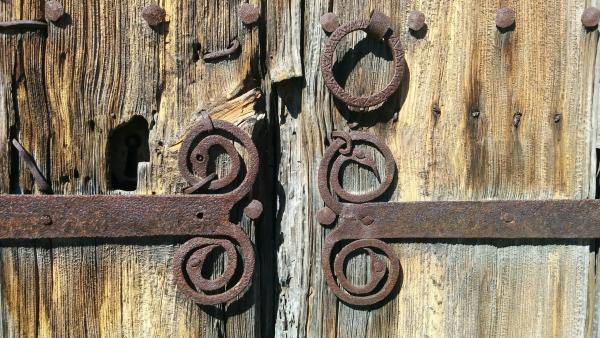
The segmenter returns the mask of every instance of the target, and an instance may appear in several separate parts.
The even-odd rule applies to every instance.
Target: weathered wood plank
[[[331,337],[500,336],[584,336],[586,327],[589,251],[588,242],[552,243],[519,242],[463,243],[400,243],[395,245],[405,275],[399,295],[385,306],[365,313],[336,302],[324,285],[319,265],[321,241],[326,232],[314,221],[321,204],[316,185],[316,173],[325,138],[332,129],[347,129],[347,123],[357,121],[371,128],[361,128],[381,136],[393,150],[398,166],[398,182],[393,201],[438,200],[593,198],[592,119],[590,105],[597,33],[584,31],[579,19],[586,4],[582,1],[466,1],[364,2],[310,1],[305,3],[303,30],[268,30],[269,43],[276,45],[299,34],[304,37],[304,81],[286,83],[273,89],[279,121],[281,152],[277,179],[287,188],[282,204],[281,243],[278,253],[279,308],[275,331],[277,337],[327,336]],[[323,85],[317,60],[326,39],[317,19],[329,9],[339,15],[341,22],[367,17],[372,8],[389,14],[405,48],[408,71],[398,96],[371,113],[356,113],[335,105]],[[366,35],[357,33],[343,40],[338,50],[339,78],[347,78],[346,85],[353,93],[369,93],[383,87],[391,77],[386,46],[362,38]],[[501,35],[493,23],[497,7],[512,7],[517,14],[516,30]],[[414,38],[405,26],[409,10],[424,11],[429,29],[423,38]],[[374,178],[365,175],[345,183],[357,191],[373,185]],[[401,108],[397,124],[390,121],[397,105]],[[512,125],[516,113],[522,114],[519,126]],[[353,268],[357,279],[361,271],[359,260]],[[442,109],[439,116],[431,111],[436,104]]]
[[[168,25],[159,29],[151,29],[139,15],[147,1],[118,2],[103,0],[81,1],[64,0],[67,18],[49,26],[46,40],[39,34],[1,35],[3,61],[0,88],[0,139],[0,165],[9,169],[12,160],[6,141],[11,126],[15,125],[17,109],[25,115],[16,130],[47,173],[56,193],[69,194],[127,193],[115,185],[110,167],[112,153],[108,143],[117,128],[137,115],[146,120],[149,128],[148,158],[138,164],[138,187],[130,194],[178,193],[185,184],[176,167],[178,143],[203,109],[215,117],[235,123],[261,141],[266,125],[260,106],[261,93],[252,90],[258,73],[258,29],[244,27],[236,15],[239,2],[213,2],[198,4],[194,1],[165,1]],[[243,311],[228,308],[223,316],[210,315],[178,292],[172,279],[172,255],[178,244],[169,239],[144,243],[121,241],[54,241],[50,243],[6,243],[2,250],[1,299],[2,336],[117,336],[138,337],[253,336],[261,334],[256,308],[260,306],[259,287],[253,288]],[[0,3],[0,16],[6,20],[43,17],[43,2],[36,1],[34,6],[25,1],[9,0]],[[234,36],[242,43],[241,53],[231,60],[206,65],[200,58],[203,53],[226,47]],[[32,189],[33,183],[21,166],[19,171],[1,171],[0,192],[11,192],[11,182],[18,182],[23,191]],[[253,224],[244,218],[243,225],[252,234]],[[269,229],[267,216],[264,231]]]

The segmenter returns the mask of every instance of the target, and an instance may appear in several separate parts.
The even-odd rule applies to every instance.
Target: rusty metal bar
[[[104,195],[90,196],[44,196],[0,195],[0,239],[80,238],[103,238],[196,235],[207,235],[216,229],[219,221],[226,222],[233,203],[229,199],[218,196],[197,195],[151,196],[108,196]]]
[[[415,238],[484,238],[513,239],[522,238],[571,239],[600,238],[600,200],[547,200],[541,201],[428,202],[345,204],[339,217],[345,220],[332,235],[336,240],[366,238],[392,239]],[[133,195],[119,196],[44,196],[0,195],[0,239],[79,238],[93,237],[103,238],[196,235],[206,234],[215,228],[214,223],[228,219],[231,203],[226,197],[202,195],[146,196]]]
[[[44,21],[30,20],[16,20],[14,21],[8,21],[0,22],[0,30],[5,29],[47,29],[48,23]]]
[[[354,218],[357,222],[346,222],[337,229],[356,227],[356,231],[346,231],[340,239],[372,238],[387,239],[420,238],[511,239],[573,239],[600,238],[600,200],[545,200],[541,201],[496,201],[440,202],[385,203],[345,204],[339,218]]]

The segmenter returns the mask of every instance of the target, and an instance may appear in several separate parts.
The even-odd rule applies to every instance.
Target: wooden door
[[[239,1],[159,1],[167,14],[167,23],[155,30],[142,19],[141,11],[150,1],[61,0],[67,14],[58,24],[50,23],[47,30],[0,30],[0,194],[40,194],[8,139],[17,138],[30,150],[56,194],[179,194],[185,185],[177,169],[177,150],[187,130],[204,114],[237,124],[251,134],[261,154],[261,173],[253,194],[266,208],[259,222],[240,221],[256,243],[258,269],[245,301],[234,306],[199,307],[176,290],[171,273],[173,252],[182,242],[174,238],[147,241],[119,240],[64,240],[4,241],[0,250],[0,330],[5,337],[597,337],[596,241],[401,241],[393,244],[402,264],[404,278],[398,296],[382,306],[362,310],[340,303],[327,287],[320,266],[320,251],[328,229],[317,224],[316,215],[323,204],[317,189],[317,169],[331,130],[359,129],[379,136],[393,151],[399,175],[391,201],[519,199],[584,199],[596,197],[596,58],[598,31],[583,29],[580,16],[596,0],[510,1],[448,0],[250,1],[262,10],[261,21],[249,28],[238,18]],[[407,70],[398,93],[382,106],[368,112],[354,112],[336,104],[323,82],[318,61],[327,38],[319,19],[325,12],[335,12],[342,23],[368,16],[373,8],[388,14],[404,48]],[[391,77],[390,53],[385,46],[357,33],[343,40],[337,51],[339,77],[344,77],[348,90],[363,94],[381,89]],[[0,21],[44,18],[44,0],[1,0]],[[360,192],[377,185],[375,177],[363,168],[349,167],[345,174],[345,186]],[[202,54],[226,48],[235,37],[242,43],[240,55],[217,62],[203,62]],[[515,30],[500,33],[494,23],[497,8],[510,7],[516,11]],[[409,10],[420,10],[426,15],[427,31],[416,35],[408,31],[406,20]],[[365,282],[366,257],[357,257],[347,267],[356,282]],[[142,140],[135,149],[129,149],[126,140],[130,134]]]

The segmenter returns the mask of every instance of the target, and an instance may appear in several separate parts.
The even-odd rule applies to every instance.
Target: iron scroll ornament
[[[204,119],[189,132],[182,144],[179,154],[179,170],[190,185],[185,191],[189,193],[203,192],[220,196],[220,202],[226,201],[225,208],[216,208],[205,214],[198,214],[198,218],[210,217],[203,228],[201,235],[186,242],[175,253],[173,270],[176,282],[180,290],[197,303],[203,305],[214,305],[231,301],[247,290],[253,276],[255,265],[255,252],[249,236],[239,226],[229,222],[229,211],[251,191],[257,176],[259,167],[257,150],[249,135],[230,123],[222,121],[214,121],[208,117]],[[209,151],[216,146],[221,147],[229,157],[231,164],[230,171],[221,178],[217,178],[215,173],[209,173]],[[224,272],[214,280],[203,276],[202,271],[211,253],[223,250],[226,260]],[[254,218],[258,217],[262,211],[262,205],[257,201],[253,201],[250,205],[260,210],[245,210],[246,214]],[[244,162],[232,142],[237,142],[246,149],[249,160],[244,167]],[[238,250],[241,257],[241,275],[232,283],[239,265]],[[241,183],[236,184],[241,178]]]
[[[320,59],[320,65],[321,71],[325,84],[334,96],[349,106],[361,108],[366,108],[378,105],[389,99],[398,89],[404,74],[405,68],[404,52],[400,40],[390,28],[391,20],[381,12],[373,11],[369,19],[362,19],[353,21],[339,26],[331,35],[325,46]],[[353,95],[344,89],[337,81],[334,76],[333,71],[334,58],[337,46],[342,39],[349,34],[357,30],[362,30],[377,39],[384,39],[387,43],[392,53],[394,73],[393,78],[383,90],[370,96],[357,96]]]
[[[398,257],[387,241],[418,239],[535,239],[567,240],[600,238],[600,200],[522,200],[389,202],[379,203],[377,199],[390,189],[397,169],[390,149],[374,135],[359,131],[343,132],[336,131],[331,134],[331,142],[324,154],[319,167],[318,176],[319,192],[325,205],[317,214],[317,221],[327,227],[337,222],[336,226],[325,238],[321,254],[321,265],[327,285],[340,300],[348,304],[358,306],[377,306],[390,299],[392,294],[401,285],[402,273]],[[362,195],[351,194],[340,185],[341,170],[347,162],[356,162],[368,167],[379,177],[374,160],[368,156],[361,144],[375,148],[384,158],[385,175],[380,179],[380,186],[375,190]],[[348,259],[360,251],[366,251],[370,259],[370,280],[364,285],[355,285],[345,275],[345,265]]]
[[[240,226],[230,222],[231,210],[243,201],[250,192],[257,177],[259,166],[258,152],[249,135],[231,123],[204,118],[186,135],[179,153],[180,172],[191,186],[185,189],[186,194],[164,195],[0,195],[0,239],[22,240],[41,239],[100,238],[144,238],[171,236],[195,237],[180,246],[175,254],[173,271],[176,284],[181,291],[195,302],[202,305],[212,305],[229,302],[244,293],[251,282],[255,267],[255,254],[252,241]],[[212,147],[219,147],[230,157],[231,169],[220,178],[212,167],[209,163]],[[202,276],[202,269],[216,250],[223,252],[226,259],[224,272],[214,278]],[[253,220],[261,216],[262,204],[256,200],[251,200],[244,209],[244,214]],[[34,162],[32,156],[15,141],[15,145],[28,165]],[[248,160],[244,162],[234,143],[244,147]]]
[[[380,239],[369,235],[370,230],[377,225],[372,223],[376,220],[371,216],[362,214],[352,207],[356,204],[372,202],[388,191],[394,180],[396,165],[391,150],[382,142],[373,135],[365,132],[337,132],[332,133],[332,142],[325,152],[319,168],[318,176],[319,182],[319,191],[326,206],[318,212],[318,221],[324,225],[332,224],[339,218],[337,227],[326,237],[322,252],[322,267],[326,282],[339,299],[349,304],[363,306],[373,305],[382,302],[394,289],[400,277],[400,263],[392,247]],[[362,195],[353,194],[345,190],[340,182],[342,168],[349,162],[354,162],[368,166],[379,177],[374,161],[363,148],[356,147],[359,144],[370,145],[379,151],[384,159],[385,172],[377,189]],[[345,275],[344,266],[348,259],[361,250],[366,251],[370,259],[371,278],[368,283],[361,286],[353,284]],[[334,193],[342,200],[348,203],[343,203],[334,197]],[[388,259],[387,265],[383,256]]]

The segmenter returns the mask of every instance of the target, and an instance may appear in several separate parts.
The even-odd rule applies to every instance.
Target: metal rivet
[[[53,223],[52,218],[48,215],[43,215],[41,218],[41,223],[44,225],[51,225]]]
[[[597,27],[600,21],[600,9],[593,7],[588,7],[583,12],[581,17],[581,21],[584,27],[588,28],[593,28]]]
[[[503,212],[501,216],[501,220],[505,222],[506,223],[512,223],[514,220],[514,216],[509,213],[507,213]]]
[[[497,27],[503,29],[509,28],[515,24],[515,20],[516,16],[514,11],[512,9],[508,8],[504,7],[506,8],[501,8],[497,10],[495,22]]]
[[[257,22],[260,17],[260,10],[255,6],[251,4],[247,3],[242,3],[244,4],[241,4],[238,11],[241,21],[246,25],[251,25]]]
[[[377,39],[383,39],[391,29],[391,18],[385,14],[376,10],[372,10],[370,18],[369,23],[366,29],[366,32]]]
[[[58,21],[62,18],[65,13],[65,10],[62,4],[57,1],[53,0],[52,0],[45,3],[45,17],[49,20],[54,22]]]
[[[411,11],[408,17],[407,24],[409,28],[410,29],[414,31],[420,31],[425,25],[425,14],[419,11]]]
[[[261,202],[257,200],[252,200],[249,204],[244,210],[244,214],[250,218],[251,219],[255,220],[259,218],[263,212],[263,206]]]
[[[317,220],[320,224],[325,225],[330,225],[334,223],[337,217],[337,216],[333,210],[327,207],[322,207],[324,208],[320,209],[317,215]]]
[[[143,9],[141,14],[144,20],[151,26],[157,26],[165,22],[166,14],[165,10],[161,7],[155,4],[150,4]]]
[[[334,32],[339,26],[339,20],[337,15],[333,13],[329,12],[320,17],[320,23],[322,27],[322,28],[325,32],[330,33]]]

